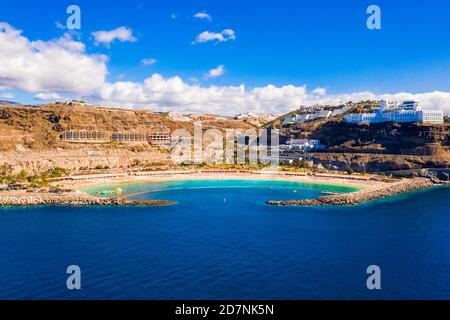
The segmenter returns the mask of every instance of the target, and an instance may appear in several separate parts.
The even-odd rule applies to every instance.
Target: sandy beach
[[[285,181],[299,182],[351,187],[362,189],[376,186],[389,185],[386,178],[384,182],[379,176],[368,175],[362,176],[358,176],[318,173],[314,174],[303,172],[252,171],[221,171],[207,170],[183,171],[137,172],[110,174],[103,174],[84,176],[76,176],[63,180],[54,182],[51,184],[66,188],[76,190],[84,189],[101,185],[109,186],[116,185],[139,183],[148,183],[165,181],[200,180],[262,180]]]
[[[252,171],[208,170],[181,170],[177,171],[161,171],[147,172],[143,171],[127,172],[123,171],[114,173],[65,177],[60,179],[54,179],[51,184],[58,192],[52,192],[44,190],[29,192],[24,190],[0,192],[0,206],[22,206],[55,204],[66,205],[145,205],[156,206],[172,204],[162,200],[145,202],[134,202],[126,198],[128,194],[113,194],[109,197],[101,197],[91,194],[88,189],[100,186],[110,190],[129,184],[142,184],[169,181],[218,180],[253,180],[297,182],[311,184],[348,187],[354,189],[351,193],[362,191],[372,192],[372,190],[383,189],[395,184],[398,180],[369,175],[346,175],[303,172]]]

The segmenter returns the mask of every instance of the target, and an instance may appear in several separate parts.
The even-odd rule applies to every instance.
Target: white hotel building
[[[287,141],[285,145],[280,145],[280,150],[285,151],[300,151],[325,150],[326,146],[321,144],[320,140],[302,139],[292,139]]]
[[[408,122],[417,123],[444,123],[444,115],[442,111],[438,110],[423,110],[416,101],[404,101],[395,107],[391,106],[385,101],[380,101],[380,108],[374,113],[351,114],[345,117],[344,119],[346,123],[358,124],[365,123],[376,123],[393,122],[404,123]]]

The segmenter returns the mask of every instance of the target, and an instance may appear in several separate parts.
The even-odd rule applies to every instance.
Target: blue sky
[[[450,2],[445,0],[425,1],[348,0],[344,1],[318,0],[314,1],[232,0],[223,1],[211,0],[130,0],[125,2],[96,0],[66,1],[3,1],[0,5],[0,20],[23,32],[22,36],[32,41],[36,40],[49,41],[60,37],[68,31],[56,27],[56,21],[65,24],[67,5],[76,4],[81,8],[81,29],[75,38],[86,46],[85,55],[102,54],[108,57],[106,82],[127,81],[141,83],[156,72],[166,79],[178,76],[187,84],[204,87],[215,86],[237,86],[244,84],[248,89],[273,85],[278,88],[287,85],[298,87],[306,85],[309,90],[319,87],[326,89],[328,96],[366,91],[376,94],[394,94],[399,92],[422,93],[437,91],[448,92],[450,84]],[[137,42],[114,42],[109,46],[95,44],[92,32],[113,30],[122,26],[130,29]],[[236,39],[223,42],[212,41],[193,45],[192,43],[201,32],[208,31],[218,33],[226,29],[234,30]],[[379,5],[382,11],[382,30],[369,30],[366,26],[366,8],[373,3]],[[31,101],[37,92],[10,87],[5,92],[15,95],[18,99]],[[224,65],[225,73],[216,77],[207,77],[208,70]],[[211,21],[193,17],[198,11],[211,15]],[[148,58],[157,59],[153,65],[143,65],[142,60]]]

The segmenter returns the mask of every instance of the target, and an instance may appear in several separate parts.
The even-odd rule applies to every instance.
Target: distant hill
[[[15,102],[10,101],[0,100],[0,106],[21,106],[22,104]]]
[[[127,132],[146,133],[150,131],[185,129],[193,131],[193,123],[172,121],[166,114],[157,114],[149,111],[133,110],[87,106],[83,104],[75,104],[69,105],[62,103],[48,104],[31,108],[17,104],[6,104],[0,104],[0,151],[10,151],[18,148],[35,150],[53,148],[72,148],[70,144],[60,141],[59,136],[66,130],[93,130],[111,132]],[[202,124],[204,129],[212,128],[223,129],[227,128],[246,129],[253,127],[241,120],[222,119],[224,120],[207,121]]]

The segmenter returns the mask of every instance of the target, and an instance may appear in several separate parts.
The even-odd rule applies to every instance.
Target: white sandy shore
[[[72,177],[73,180],[66,180],[53,183],[66,188],[78,190],[93,187],[100,185],[116,185],[136,183],[148,183],[166,181],[199,180],[262,180],[285,181],[322,184],[350,187],[362,189],[370,188],[387,184],[387,182],[380,181],[379,177],[369,175],[363,176],[338,175],[330,174],[314,174],[289,172],[247,171],[163,171],[159,172],[140,172],[113,174],[108,174]]]

